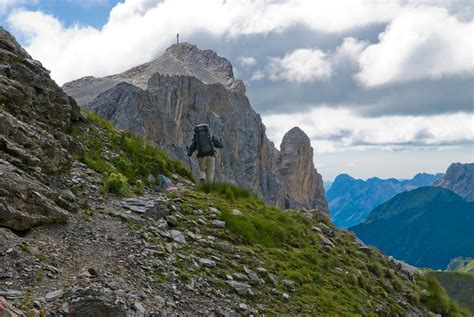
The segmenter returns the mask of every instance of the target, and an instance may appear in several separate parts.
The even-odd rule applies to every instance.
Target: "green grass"
[[[129,195],[133,192],[137,194],[143,193],[144,187],[148,185],[155,185],[149,183],[148,176],[152,175],[156,177],[161,174],[171,178],[174,173],[192,181],[192,173],[182,162],[171,159],[161,150],[149,144],[142,138],[127,132],[116,130],[110,123],[91,112],[83,110],[85,117],[90,121],[86,124],[80,123],[72,127],[70,133],[83,147],[82,153],[77,158],[89,167],[105,176],[104,189],[119,195]],[[124,176],[127,181],[128,186],[124,185],[122,180]]]
[[[324,228],[323,221],[317,217],[308,217],[306,213],[298,211],[284,211],[268,206],[250,194],[232,185],[218,184],[200,186],[198,192],[180,193],[180,197],[184,199],[183,208],[193,215],[192,210],[199,208],[205,211],[211,206],[218,208],[221,212],[220,219],[226,222],[225,230],[211,233],[222,239],[230,241],[241,249],[255,255],[265,263],[265,268],[280,279],[280,284],[275,287],[281,292],[288,292],[293,298],[288,302],[270,292],[272,283],[267,279],[266,286],[255,286],[255,300],[265,305],[268,315],[292,315],[377,316],[376,309],[381,309],[388,316],[397,315],[404,316],[411,310],[400,304],[400,298],[417,307],[425,307],[435,311],[450,312],[445,316],[463,316],[461,311],[447,296],[443,289],[439,289],[429,281],[425,281],[423,277],[417,277],[416,284],[406,280],[394,265],[375,249],[368,252],[359,251],[351,233],[342,230],[339,237],[334,237],[335,248],[324,248],[317,233],[310,228],[315,225]],[[284,279],[292,279],[296,285],[294,292],[288,291],[281,282]],[[222,275],[241,270],[240,266],[236,267],[229,263]],[[244,216],[235,216],[230,212],[234,209],[240,210]],[[252,266],[251,260],[247,265]]]
[[[418,278],[420,283],[425,289],[421,296],[420,301],[428,307],[430,307],[431,311],[444,316],[469,316],[468,312],[462,309],[454,302],[450,298],[446,292],[443,287],[435,277],[435,276],[428,274]]]
[[[441,284],[450,296],[462,306],[469,310],[474,317],[474,274],[455,272],[431,271],[433,272],[426,273],[436,278]]]

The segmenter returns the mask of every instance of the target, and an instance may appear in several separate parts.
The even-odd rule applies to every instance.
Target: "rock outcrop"
[[[282,141],[281,150],[279,154],[278,169],[282,182],[284,185],[281,193],[279,205],[288,208],[290,207],[303,208],[311,206],[320,210],[327,210],[327,206],[324,194],[322,177],[317,172],[314,167],[313,158],[313,150],[309,138],[300,128],[296,127],[286,133]]]
[[[448,168],[445,175],[435,182],[435,186],[437,186],[452,190],[453,191],[468,201],[474,201],[474,163],[469,163],[465,164],[459,163],[452,163]]]
[[[51,222],[64,222],[67,218],[67,210],[75,210],[74,206],[62,199],[56,190],[51,188],[49,182],[51,177],[66,171],[71,167],[71,151],[79,151],[79,147],[73,139],[66,133],[72,122],[79,119],[79,108],[73,99],[66,95],[49,76],[49,72],[29,56],[9,33],[0,27],[0,221],[1,225],[20,231],[29,229],[34,226]]]
[[[299,129],[294,129],[287,134],[282,145],[282,152],[278,151],[268,139],[261,118],[251,107],[242,82],[234,78],[230,62],[210,51],[202,51],[187,43],[172,45],[159,59],[117,75],[96,79],[88,77],[65,84],[64,90],[79,101],[82,105],[110,121],[118,128],[128,130],[141,136],[165,149],[173,156],[188,163],[185,148],[191,143],[194,126],[201,123],[209,123],[213,134],[222,139],[225,148],[217,155],[216,166],[216,179],[231,182],[250,189],[264,198],[267,202],[288,208],[296,208],[319,209],[327,214],[328,210],[321,178],[314,168],[312,149],[308,137]],[[193,160],[193,170],[199,169]]]

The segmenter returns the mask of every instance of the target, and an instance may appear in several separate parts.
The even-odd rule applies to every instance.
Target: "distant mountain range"
[[[346,174],[342,174],[336,177],[329,190],[326,190],[326,198],[329,205],[331,221],[338,227],[347,228],[361,223],[374,208],[390,199],[399,193],[424,186],[431,186],[442,174],[435,174],[419,173],[414,178],[407,180],[400,180],[393,178],[387,179],[371,178],[366,181],[359,179],[355,179]]]
[[[375,246],[387,255],[391,255],[412,265],[420,267],[429,267],[435,269],[445,269],[450,261],[457,256],[474,257],[474,202],[469,202],[449,189],[433,187],[423,187],[410,191],[401,193],[373,210],[363,223],[350,228],[361,240],[367,244]]]

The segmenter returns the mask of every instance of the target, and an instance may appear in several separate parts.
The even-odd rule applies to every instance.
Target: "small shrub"
[[[369,271],[378,277],[381,278],[384,276],[384,270],[380,263],[376,262],[372,262],[368,264],[367,267]]]
[[[30,251],[29,244],[27,242],[23,242],[20,247],[21,247],[22,251],[26,253],[30,253]]]
[[[129,191],[128,181],[127,177],[126,177],[120,173],[111,173],[105,178],[104,183],[104,190],[107,192],[114,194],[118,196],[125,196],[129,194],[130,190]]]

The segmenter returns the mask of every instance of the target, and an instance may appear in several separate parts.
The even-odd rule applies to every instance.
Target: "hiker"
[[[197,150],[198,163],[200,171],[199,180],[202,182],[206,181],[209,182],[213,182],[214,174],[215,156],[216,152],[215,148],[223,148],[222,142],[215,137],[211,135],[210,130],[208,124],[199,124],[194,129],[194,134],[193,141],[191,145],[188,149],[187,155],[190,157]]]

